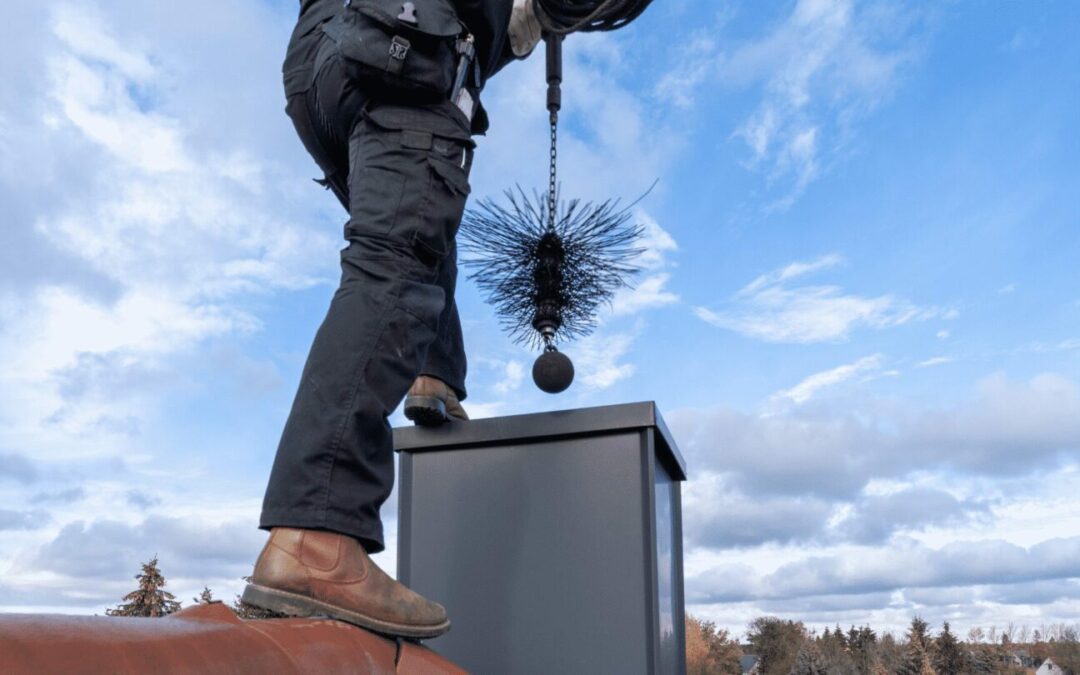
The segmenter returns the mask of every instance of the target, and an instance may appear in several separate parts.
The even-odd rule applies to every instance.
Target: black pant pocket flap
[[[468,196],[471,190],[465,170],[446,161],[432,158],[428,161],[435,172],[451,190],[464,197]]]

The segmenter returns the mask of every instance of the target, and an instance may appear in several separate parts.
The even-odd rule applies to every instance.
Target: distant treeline
[[[1018,675],[1032,673],[1049,660],[1057,669],[1045,668],[1039,675],[1080,675],[1080,631],[1074,626],[1059,624],[1034,629],[1010,624],[1005,630],[974,628],[963,641],[953,634],[947,621],[936,635],[922,618],[915,617],[905,635],[898,639],[888,632],[880,635],[869,626],[827,629],[821,635],[808,630],[803,623],[774,617],[760,617],[749,623],[743,643],[712,623],[687,615],[685,624],[687,663],[687,675],[954,675]],[[135,576],[139,587],[124,596],[120,605],[106,612],[112,616],[164,617],[180,609],[181,602],[165,589],[166,581],[155,555]],[[243,619],[260,619],[281,616],[243,603],[237,595],[230,607]],[[193,602],[197,604],[217,602],[208,587]]]
[[[963,640],[953,633],[947,621],[936,634],[919,616],[913,619],[907,632],[899,639],[890,633],[879,634],[869,626],[827,629],[821,634],[807,630],[803,623],[771,617],[757,618],[749,624],[743,643],[713,624],[688,615],[686,621],[687,675],[740,675],[746,672],[756,675],[967,675],[1032,673],[1049,660],[1043,671],[1056,675],[1080,675],[1080,633],[1075,626],[1060,624],[1033,629],[1009,625],[1005,631],[972,629]]]

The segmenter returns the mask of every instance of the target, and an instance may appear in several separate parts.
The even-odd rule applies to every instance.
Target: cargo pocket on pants
[[[362,167],[351,180],[350,221],[346,229],[346,239],[352,239],[366,235],[384,236],[393,231],[398,220],[406,188],[406,177],[400,172],[379,167]]]
[[[431,173],[431,182],[421,223],[414,233],[413,238],[414,249],[424,262],[433,265],[448,254],[452,242],[460,225],[470,188],[465,170],[444,159],[429,156],[428,163]]]

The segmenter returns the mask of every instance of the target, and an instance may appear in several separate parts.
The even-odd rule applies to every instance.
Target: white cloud
[[[152,173],[192,170],[192,162],[183,149],[178,124],[168,117],[139,110],[128,89],[135,84],[121,68],[113,71],[103,69],[94,62],[99,58],[122,58],[126,53],[103,56],[81,53],[70,43],[71,52],[56,56],[50,65],[54,86],[53,95],[65,118],[88,138],[100,144],[110,153],[140,170]],[[83,35],[98,27],[81,25],[76,34]],[[57,33],[62,40],[65,34]]]
[[[844,293],[840,287],[829,285],[793,287],[786,283],[804,275],[833,267],[843,261],[839,256],[829,255],[808,263],[796,262],[769,274],[759,276],[736,294],[729,309],[719,311],[703,307],[695,307],[695,315],[708,323],[768,342],[799,343],[842,341],[856,328],[862,326],[875,329],[882,329],[944,316],[950,312],[933,308],[921,308],[890,295],[867,297]]]
[[[690,548],[729,550],[765,545],[803,544],[808,547],[856,544],[865,545],[880,544],[900,537],[905,540],[934,528],[950,528],[948,533],[969,525],[980,526],[994,522],[988,502],[976,498],[959,497],[941,488],[909,484],[888,493],[878,494],[866,490],[850,499],[836,500],[813,494],[775,495],[749,492],[733,477],[709,471],[698,471],[684,487],[684,531]]]
[[[123,47],[109,32],[100,15],[93,11],[89,5],[64,2],[60,4],[52,16],[52,29],[55,35],[71,48],[76,54],[91,61],[106,63],[117,70],[124,76],[135,82],[146,82],[156,75],[157,70],[146,54]]]
[[[892,89],[899,67],[911,57],[904,47],[884,47],[895,35],[903,36],[910,21],[897,11],[883,12],[877,7],[858,8],[849,0],[802,0],[795,5],[790,16],[770,33],[736,48],[719,62],[720,78],[730,82],[762,82],[764,91],[758,108],[735,133],[751,150],[751,166],[763,168],[771,181],[784,180],[786,194],[773,204],[780,208],[787,208],[820,173],[823,159],[835,154],[856,119],[877,105]],[[822,144],[827,132],[827,146]]]
[[[678,244],[670,233],[666,230],[650,215],[642,209],[636,209],[633,220],[643,227],[643,234],[637,245],[643,249],[643,253],[634,260],[635,264],[646,270],[658,270],[672,266],[671,255],[678,251]]]
[[[567,351],[575,363],[576,373],[575,379],[590,389],[605,389],[633,375],[636,369],[633,364],[620,362],[628,355],[636,334],[628,333],[611,333],[601,330],[574,343]]]
[[[820,390],[838,385],[857,376],[880,370],[883,359],[882,354],[875,354],[841,366],[809,376],[793,387],[779,392],[772,399],[786,399],[798,404],[804,403],[814,397]]]
[[[716,55],[719,46],[715,36],[721,26],[716,26],[695,35],[681,46],[678,61],[682,66],[663,75],[655,86],[655,96],[659,99],[680,108],[688,108],[693,105],[699,89],[714,74]]]
[[[242,586],[241,575],[248,574],[266,535],[256,528],[259,499],[232,497],[236,484],[231,478],[217,483],[216,472],[168,472],[167,477],[151,466],[126,470],[113,461],[110,471],[95,471],[99,478],[87,478],[88,465],[84,460],[75,476],[53,469],[48,474],[50,490],[36,493],[28,502],[50,514],[46,522],[27,532],[4,532],[4,544],[0,549],[0,569],[5,570],[0,595],[0,611],[25,611],[100,612],[118,602],[130,589],[139,565],[157,554],[172,591],[186,602],[208,583],[219,599],[229,600]],[[75,479],[77,487],[53,492],[51,485],[58,484]],[[0,498],[11,499],[11,494],[0,493]]]
[[[950,357],[938,356],[940,357],[933,357],[922,361],[917,364],[917,367],[924,368],[947,364],[952,362],[955,360]]]
[[[868,544],[880,543],[889,539],[895,532],[903,530],[912,531],[932,526],[955,526],[964,525],[977,518],[989,519],[989,508],[985,503],[972,499],[960,499],[945,490],[916,485],[883,495],[865,494],[852,504],[851,508],[831,526],[831,535],[840,540]]]
[[[830,594],[857,594],[913,588],[930,588],[960,585],[991,584],[1080,577],[1080,537],[1047,540],[1028,549],[1000,540],[959,542],[936,549],[912,543],[905,546],[861,550],[858,555],[809,556],[788,564],[742,588],[722,586],[716,595],[710,593],[709,582],[703,578],[694,584],[704,594],[694,600],[700,602],[722,598],[729,601],[766,598],[781,599]]]
[[[96,284],[87,290],[61,282],[39,284],[3,299],[0,345],[6,357],[0,367],[0,417],[5,423],[0,442],[71,455],[108,451],[113,433],[129,434],[138,430],[139,419],[153,414],[154,402],[133,386],[91,395],[83,388],[74,402],[60,380],[94,359],[108,359],[118,370],[166,373],[172,359],[212,337],[247,334],[261,327],[259,320],[241,306],[243,297],[309,286],[320,280],[316,273],[320,250],[333,256],[333,240],[325,233],[290,221],[296,208],[283,199],[267,199],[274,182],[288,180],[273,163],[226,144],[205,143],[204,132],[165,110],[186,92],[147,43],[118,32],[94,5],[63,3],[48,13],[49,48],[40,50],[47,76],[40,106],[46,118],[20,133],[41,139],[31,148],[15,137],[6,140],[31,168],[43,162],[31,159],[44,151],[49,166],[73,168],[69,175],[54,170],[38,178],[48,183],[63,182],[67,188],[58,199],[33,205],[31,222],[16,221],[11,227],[32,229],[35,240],[49,248],[47,255],[90,271]],[[113,443],[111,452],[124,453],[125,443]]]
[[[731,477],[743,490],[758,495],[816,495],[851,501],[874,480],[906,479],[916,472],[955,472],[960,475],[1016,478],[1059,469],[1073,462],[1080,451],[1080,385],[1056,374],[1044,374],[1021,383],[998,375],[979,380],[972,395],[959,403],[928,408],[865,396],[833,405],[797,406],[769,415],[740,412],[729,408],[675,411],[667,418],[689,462],[700,471],[715,471]]]
[[[692,106],[696,93],[714,82],[731,87],[760,89],[760,103],[731,135],[746,144],[750,154],[746,166],[763,173],[771,189],[780,192],[770,206],[786,210],[847,143],[858,121],[890,96],[903,66],[912,61],[918,46],[912,32],[916,17],[906,8],[871,3],[857,6],[852,0],[801,0],[793,5],[790,14],[761,36],[747,40],[727,39],[723,31],[731,16],[723,12],[709,31],[686,42],[672,71],[660,79],[655,95],[681,108]]]
[[[684,536],[689,548],[705,547],[723,550],[772,543],[810,542],[821,536],[834,507],[830,501],[810,495],[784,496],[749,494],[741,489],[738,481],[713,472],[699,471],[693,474],[683,489]]]
[[[637,314],[645,310],[674,304],[679,301],[679,296],[667,288],[672,275],[667,270],[674,266],[669,257],[679,249],[675,239],[653,218],[643,210],[637,209],[634,218],[644,230],[638,245],[644,252],[633,261],[644,273],[643,277],[632,281],[633,287],[619,289],[613,297],[610,310],[604,316],[623,316]]]
[[[645,310],[677,303],[679,299],[678,295],[666,289],[667,285],[670,280],[670,275],[666,273],[658,273],[647,277],[640,281],[635,283],[633,287],[620,289],[612,299],[611,315],[616,316],[637,314]]]
[[[524,379],[525,369],[524,365],[518,361],[509,361],[504,364],[504,375],[502,379],[494,385],[494,390],[501,395],[506,395],[518,389]]]
[[[782,268],[758,277],[740,291],[740,295],[749,295],[764,288],[777,285],[783,282],[820,271],[830,269],[842,265],[845,261],[843,257],[838,254],[833,253],[822,256],[815,260],[808,262],[795,261]]]

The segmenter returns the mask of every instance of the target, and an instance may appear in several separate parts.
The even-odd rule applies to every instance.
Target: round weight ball
[[[574,378],[574,367],[571,360],[565,355],[557,351],[547,351],[536,359],[532,371],[534,382],[542,391],[552,394],[561,393],[569,387]]]

